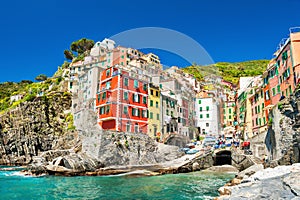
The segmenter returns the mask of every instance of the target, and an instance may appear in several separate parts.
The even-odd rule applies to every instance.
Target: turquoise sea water
[[[228,174],[201,172],[196,172],[184,174],[176,174],[159,176],[145,177],[108,176],[88,177],[63,177],[55,176],[33,177],[26,177],[22,176],[16,171],[0,171],[0,199],[59,199],[138,199],[145,200],[174,199],[178,200],[183,199],[212,199],[218,195],[217,189],[225,184],[228,180],[232,179],[234,175]]]

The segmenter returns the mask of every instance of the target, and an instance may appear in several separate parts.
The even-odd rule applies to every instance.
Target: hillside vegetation
[[[214,74],[220,76],[222,76],[224,80],[237,84],[238,82],[239,77],[252,76],[261,75],[266,69],[269,62],[268,60],[255,60],[253,61],[249,61],[232,63],[226,62],[220,62],[210,66],[200,66],[194,65],[183,69],[184,72],[192,74],[199,80],[203,80],[203,77],[209,74]]]

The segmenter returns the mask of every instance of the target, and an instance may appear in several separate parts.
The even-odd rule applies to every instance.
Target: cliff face
[[[273,110],[271,114],[272,120],[273,121],[272,126],[269,127],[265,140],[267,148],[270,153],[271,160],[275,160],[281,165],[287,165],[295,163],[300,161],[300,107],[300,88],[297,88],[294,94],[288,98],[286,98],[280,102],[278,104]]]
[[[0,116],[0,165],[26,165],[32,161],[32,158],[42,152],[55,149],[68,149],[76,145],[77,139],[77,133],[68,129],[72,120],[68,111],[71,105],[71,94],[60,92],[53,92],[41,97],[37,97],[34,101],[21,103],[18,107],[13,110],[11,110]]]
[[[173,160],[183,155],[183,153],[178,151],[179,147],[175,146],[166,145],[156,142],[147,135],[143,134],[130,133],[114,132],[101,130],[97,122],[97,116],[91,111],[87,110],[81,113],[81,119],[77,121],[79,122],[77,127],[80,133],[80,137],[82,141],[82,152],[89,156],[97,159],[106,166],[121,165],[140,165],[160,163],[167,161]]]

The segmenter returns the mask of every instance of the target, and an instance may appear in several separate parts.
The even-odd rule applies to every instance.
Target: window
[[[143,84],[143,90],[146,91],[147,91],[147,84]]]
[[[269,91],[268,89],[265,93],[265,97],[267,101],[268,100],[270,99],[269,93]]]
[[[280,85],[278,85],[277,88],[277,93],[280,93],[281,92],[280,87]]]
[[[203,117],[202,113],[201,115],[200,113],[200,119],[204,118]]]
[[[206,106],[206,111],[209,111],[209,106]]]
[[[150,93],[152,96],[154,92],[151,88]]]
[[[261,118],[259,118],[259,126],[261,126]]]
[[[171,115],[173,118],[174,114],[173,111],[171,111]]]
[[[258,104],[257,109],[257,113],[260,113],[260,106]]]
[[[143,97],[143,104],[146,104],[147,103],[147,99],[144,95]]]
[[[106,76],[107,78],[110,74],[110,69],[106,70]]]
[[[272,88],[272,95],[275,96],[276,94],[276,92],[275,88]]]
[[[169,110],[166,110],[166,115],[169,115]]]
[[[200,111],[202,111],[202,107],[200,107]]]
[[[150,107],[153,107],[153,100],[150,100]]]
[[[178,123],[181,123],[181,119],[182,118],[178,117]]]
[[[133,94],[133,102],[140,102],[140,96],[137,94]]]
[[[226,116],[224,116],[224,121],[226,118]]]
[[[209,114],[206,114],[206,118],[209,118]]]
[[[140,112],[139,114],[139,109],[135,108],[133,108],[132,111],[132,116],[139,116]]]
[[[98,103],[101,99],[101,94],[98,94]]]
[[[130,85],[128,83],[128,78],[124,78],[124,85],[126,86]]]
[[[292,88],[290,84],[289,88],[290,96],[292,93]]]
[[[122,55],[121,58],[124,59],[124,55]]]
[[[206,123],[206,127],[209,127],[209,123]]]
[[[137,133],[139,132],[139,127],[137,123],[136,123],[134,127],[134,132]]]
[[[283,52],[282,57],[282,59],[283,61],[287,60],[288,56],[287,51]]]
[[[106,82],[106,89],[110,89],[111,87],[111,82]]]
[[[101,115],[105,113],[105,110],[104,106],[100,108],[100,115]]]
[[[233,118],[231,117],[233,116],[229,115],[229,119]]]
[[[198,104],[201,104],[201,100],[198,100]]]
[[[149,117],[147,115],[147,110],[142,110],[142,116],[145,118]]]
[[[126,125],[126,132],[130,132],[131,130],[130,122],[127,122]]]
[[[158,97],[159,96],[159,92],[157,90],[156,92],[156,96]]]
[[[264,109],[264,103],[262,103],[262,109]]]
[[[102,100],[105,100],[106,98],[106,92],[104,92],[102,96]]]
[[[124,106],[123,110],[124,114],[128,114],[128,106]]]
[[[159,106],[159,104],[156,100],[156,108],[160,107]]]
[[[124,92],[124,100],[128,100],[128,92]]]
[[[153,112],[150,112],[150,119],[153,119]]]
[[[159,120],[160,120],[159,114],[157,114],[156,119]]]
[[[229,109],[229,113],[230,115],[232,111],[230,107]]]
[[[134,88],[138,88],[139,87],[138,80],[134,80]]]
[[[108,114],[110,110],[110,106],[106,106],[106,114]]]

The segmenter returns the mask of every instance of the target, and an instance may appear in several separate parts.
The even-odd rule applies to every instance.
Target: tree
[[[72,52],[69,50],[64,50],[64,54],[66,59],[68,60],[72,60],[74,56]]]
[[[35,79],[35,80],[39,81],[43,81],[47,80],[47,76],[43,74],[38,75]]]
[[[91,49],[94,45],[94,41],[86,38],[81,38],[83,39],[80,39],[76,41],[72,42],[72,43],[70,47],[71,51],[75,52],[79,55],[80,55]]]

